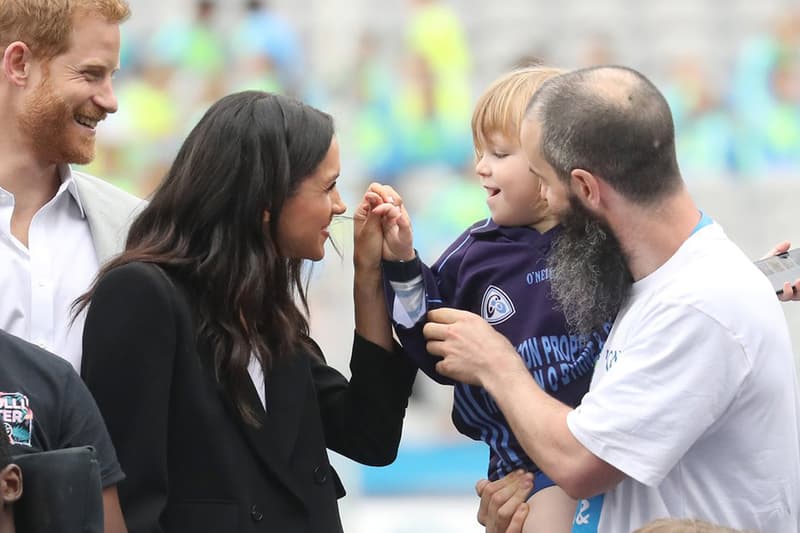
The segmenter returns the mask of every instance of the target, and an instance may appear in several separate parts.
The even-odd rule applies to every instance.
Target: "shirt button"
[[[260,511],[257,505],[251,505],[251,509],[250,513],[251,517],[254,522],[260,522],[263,518],[264,517],[263,512]]]
[[[328,476],[327,471],[327,467],[323,466],[319,466],[314,469],[313,474],[313,478],[315,482],[320,485],[327,483]]]

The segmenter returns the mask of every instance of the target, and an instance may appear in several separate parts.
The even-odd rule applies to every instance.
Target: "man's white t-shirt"
[[[795,365],[785,318],[769,282],[724,233],[720,226],[714,223],[694,233],[664,265],[633,285],[631,297],[619,314],[598,361],[590,390],[579,407],[566,418],[571,432],[588,450],[626,474],[627,478],[604,496],[597,531],[604,533],[627,533],[654,519],[668,517],[698,518],[722,525],[768,533],[796,533],[800,527],[800,404]]]

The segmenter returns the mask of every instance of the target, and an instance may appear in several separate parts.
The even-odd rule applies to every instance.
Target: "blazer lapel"
[[[298,435],[306,399],[306,388],[310,386],[311,375],[307,360],[303,354],[297,353],[287,360],[275,364],[266,383],[266,415],[268,426],[275,427],[278,446],[282,456],[288,458],[292,452]]]
[[[305,389],[309,386],[309,373],[306,361],[302,356],[296,356],[287,361],[276,364],[266,382],[266,412],[262,405],[254,386],[251,381],[245,393],[245,400],[258,420],[259,426],[255,427],[244,420],[230,398],[220,388],[220,395],[228,408],[235,417],[256,457],[304,504],[303,493],[293,474],[288,467],[291,454],[298,435],[306,393]]]
[[[199,342],[197,348],[203,371],[209,381],[215,385],[220,399],[234,421],[240,428],[255,457],[296,497],[301,504],[305,505],[304,493],[289,467],[291,454],[301,426],[307,393],[307,388],[311,386],[311,374],[307,357],[300,352],[276,362],[266,380],[266,411],[262,404],[252,380],[248,380],[244,394],[244,400],[259,423],[257,427],[245,421],[240,412],[230,397],[216,380],[213,374],[213,363],[208,347]],[[191,316],[188,306],[187,287],[182,287],[184,294],[182,301],[185,307],[184,312]]]

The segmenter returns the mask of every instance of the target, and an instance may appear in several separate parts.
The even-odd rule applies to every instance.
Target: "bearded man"
[[[657,518],[695,518],[746,530],[796,532],[800,529],[800,405],[796,371],[786,323],[770,283],[709,217],[698,210],[682,181],[676,160],[673,122],[666,102],[655,86],[638,72],[620,67],[596,67],[567,73],[545,83],[532,99],[520,134],[532,171],[543,183],[543,193],[565,229],[550,258],[552,291],[574,328],[584,332],[610,318],[617,318],[596,364],[591,389],[574,410],[541,391],[510,344],[476,315],[450,309],[431,310],[425,330],[429,352],[442,357],[436,371],[457,380],[485,387],[494,398],[526,452],[542,470],[578,502],[573,531],[629,532]],[[513,496],[519,476],[477,486],[482,497],[481,514],[490,532],[518,531],[524,506]]]
[[[0,329],[38,345],[66,360],[62,361],[29,344],[3,335],[0,350],[0,392],[14,402],[0,402],[8,434],[18,453],[84,445],[95,446],[100,464],[103,484],[105,531],[125,531],[115,485],[124,478],[99,411],[75,371],[80,369],[82,346],[83,314],[70,326],[71,303],[88,288],[102,262],[122,250],[132,215],[142,201],[95,178],[70,169],[69,163],[86,164],[93,159],[97,124],[118,109],[112,86],[112,76],[119,66],[120,24],[131,14],[125,0],[1,0],[0,5],[0,48],[3,52],[0,79],[0,213],[0,269]],[[12,411],[21,405],[25,413]]]

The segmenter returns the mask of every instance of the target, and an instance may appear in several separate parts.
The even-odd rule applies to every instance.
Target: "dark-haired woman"
[[[308,332],[301,279],[302,261],[322,259],[330,221],[346,210],[336,187],[339,174],[339,151],[330,116],[289,98],[258,92],[244,92],[225,97],[211,107],[185,141],[165,179],[132,226],[124,253],[102,269],[97,282],[80,302],[89,306],[85,329],[82,373],[102,412],[127,478],[118,488],[129,532],[234,533],[265,531],[285,533],[342,531],[336,501],[345,491],[328,461],[326,447],[367,465],[386,465],[395,458],[415,371],[403,357],[395,353],[389,323],[382,304],[379,266],[361,258],[381,256],[368,248],[381,245],[379,221],[370,215],[356,220],[355,285],[356,328],[349,381],[327,364]]]

